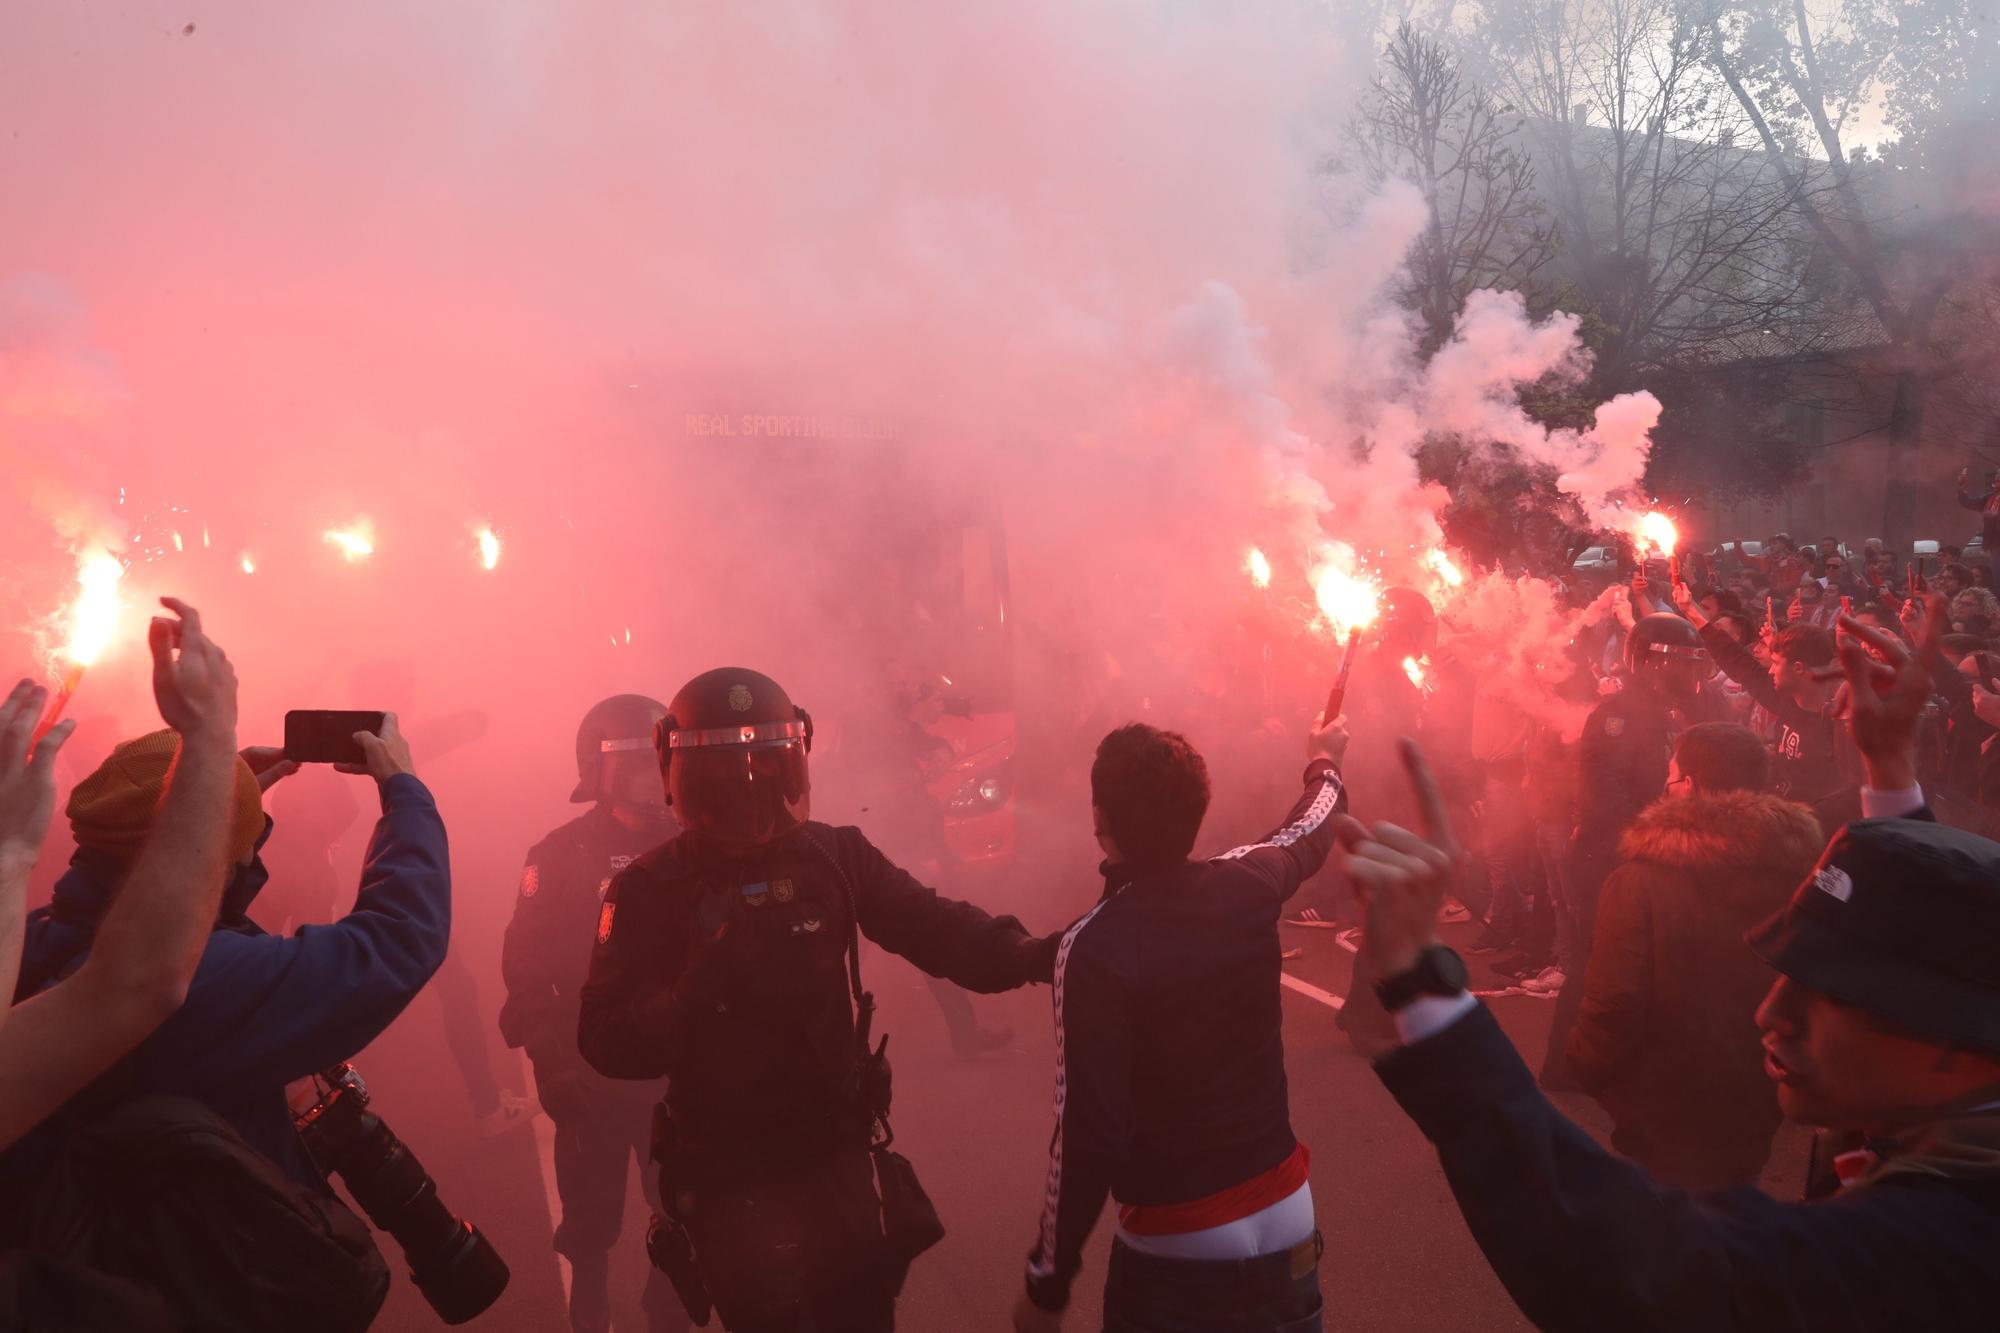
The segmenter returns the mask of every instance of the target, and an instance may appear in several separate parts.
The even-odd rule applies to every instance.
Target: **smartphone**
[[[386,721],[386,712],[358,710],[291,710],[284,717],[284,757],[300,763],[363,764],[366,756],[352,735],[364,731],[379,734]]]

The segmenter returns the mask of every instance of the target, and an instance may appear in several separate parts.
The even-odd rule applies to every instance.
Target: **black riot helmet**
[[[609,697],[592,706],[580,723],[576,740],[578,783],[569,800],[575,804],[605,799],[611,794],[604,790],[602,778],[605,755],[648,750],[653,746],[656,724],[666,713],[666,707],[648,696],[623,694]]]
[[[1629,674],[1635,679],[1656,681],[1669,695],[1684,700],[1692,697],[1703,679],[1710,673],[1709,656],[1702,643],[1699,631],[1687,620],[1673,613],[1655,612],[1636,621],[1626,640],[1626,663]]]
[[[1377,627],[1382,643],[1394,653],[1404,655],[1420,655],[1436,645],[1437,633],[1436,611],[1427,597],[1416,590],[1405,586],[1394,586],[1383,590]]]
[[[683,827],[732,843],[755,844],[772,840],[808,817],[810,787],[807,763],[812,737],[812,720],[773,679],[747,668],[727,667],[704,672],[680,688],[657,727],[656,741],[671,803]]]

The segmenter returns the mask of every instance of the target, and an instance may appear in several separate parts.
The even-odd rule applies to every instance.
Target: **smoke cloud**
[[[12,503],[1,547],[11,627],[46,628],[72,594],[77,557],[94,542],[126,556],[129,621],[75,705],[129,733],[147,723],[142,614],[162,591],[194,599],[243,674],[246,739],[271,739],[287,707],[389,706],[406,712],[421,750],[425,719],[476,718],[426,771],[445,796],[462,880],[509,885],[525,837],[561,816],[573,726],[595,698],[628,688],[662,696],[705,667],[734,660],[776,675],[825,722],[817,796],[829,816],[866,806],[870,779],[853,738],[895,711],[897,689],[941,679],[976,713],[1014,712],[1024,765],[1073,782],[1100,725],[1139,711],[1230,755],[1232,730],[1314,711],[1337,651],[1313,626],[1311,578],[1331,562],[1435,593],[1473,658],[1522,707],[1573,724],[1542,678],[1576,624],[1551,589],[1490,575],[1450,591],[1430,565],[1446,493],[1419,483],[1414,450],[1437,433],[1551,468],[1592,517],[1613,519],[1639,479],[1658,406],[1642,394],[1604,405],[1591,432],[1546,431],[1519,410],[1516,387],[1579,365],[1574,319],[1530,320],[1515,297],[1476,293],[1454,338],[1425,365],[1410,320],[1384,294],[1425,214],[1412,188],[1367,193],[1319,168],[1372,52],[1333,7],[1146,4],[867,7],[799,0],[753,6],[361,3],[313,12],[241,2],[19,7],[7,14],[0,156],[17,202],[0,221],[0,408]],[[1243,573],[1250,546],[1272,557],[1268,593]],[[509,899],[496,889],[471,928],[497,929]],[[1083,839],[1084,809],[1050,815]]]

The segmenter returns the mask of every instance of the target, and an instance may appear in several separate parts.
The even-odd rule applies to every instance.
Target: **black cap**
[[[1793,980],[1940,1044],[2000,1053],[2000,843],[1926,820],[1886,819],[1853,822],[1836,835],[1787,907],[1744,937],[1759,957]]]

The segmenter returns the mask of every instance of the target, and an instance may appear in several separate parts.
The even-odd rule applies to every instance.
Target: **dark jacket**
[[[1616,849],[1623,832],[1664,790],[1674,740],[1684,723],[1664,694],[1640,680],[1599,702],[1588,716],[1578,745],[1577,816],[1578,891],[1588,900],[1616,862]]]
[[[1331,849],[1335,814],[1345,808],[1345,788],[1334,764],[1319,759],[1306,770],[1304,791],[1283,825],[1262,841],[1208,860],[1148,872],[1107,866],[1105,898],[1063,935],[1055,963],[1056,1115],[1041,1233],[1029,1261],[1028,1291],[1044,1309],[1063,1308],[1088,1235],[1109,1193],[1128,1206],[1192,1202],[1246,1181],[1285,1162],[1297,1146],[1290,1123],[1281,1023],[1279,915],[1282,905],[1323,864]]]
[[[600,805],[557,828],[528,851],[517,893],[514,912],[503,938],[500,969],[507,994],[497,1021],[508,1047],[524,1049],[541,1080],[583,1068],[576,1041],[580,1003],[602,907],[613,878],[642,855],[674,836],[678,826],[663,808],[657,820],[636,829],[627,828]]]
[[[446,833],[430,792],[415,776],[398,774],[380,786],[382,814],[369,845],[354,909],[330,925],[306,925],[290,936],[269,935],[241,915],[224,921],[209,939],[183,1005],[123,1061],[7,1156],[9,1167],[34,1160],[72,1112],[141,1092],[191,1096],[211,1107],[289,1176],[307,1183],[322,1181],[295,1133],[285,1086],[352,1057],[390,1025],[443,962],[448,942],[451,900]],[[47,971],[54,979],[80,966],[120,872],[117,867],[82,850],[56,889],[53,904],[30,915],[23,973]]]
[[[1672,1184],[1694,1189],[1752,1181],[1761,1171],[1781,1116],[1768,1078],[1753,1015],[1772,984],[1772,972],[1742,944],[1744,933],[1783,907],[1815,862],[1824,840],[1811,810],[1766,794],[1737,793],[1667,797],[1647,809],[1620,842],[1625,861],[1603,885],[1578,1017],[1566,1044],[1570,1069],[1614,1118],[1613,1145]]]
[[[1719,667],[1778,722],[1778,736],[1773,744],[1772,787],[1778,795],[1807,803],[1823,798],[1845,786],[1854,767],[1852,751],[1841,743],[1842,724],[1834,717],[1832,702],[1816,710],[1804,708],[1775,686],[1767,669],[1720,625],[1712,622],[1702,629],[1703,642]]]
[[[1054,940],[1034,940],[1013,917],[991,917],[976,907],[940,896],[891,863],[855,828],[808,823],[747,855],[734,855],[686,831],[615,875],[605,896],[579,1012],[578,1046],[587,1063],[610,1079],[671,1078],[670,1104],[675,1128],[685,1141],[769,1157],[780,1148],[809,1152],[851,1141],[854,1107],[847,1088],[856,1050],[846,957],[852,928],[933,975],[983,993],[1009,990],[1051,976]]]
[[[1697,1196],[1659,1185],[1640,1167],[1610,1155],[1548,1102],[1489,1011],[1482,1005],[1441,1033],[1396,1051],[1376,1066],[1381,1079],[1436,1149],[1463,1216],[1487,1260],[1524,1315],[1549,1333],[1880,1333],[1992,1331],[2000,1307],[2000,1174],[1886,1172],[1823,1203],[1781,1203],[1748,1186]]]

